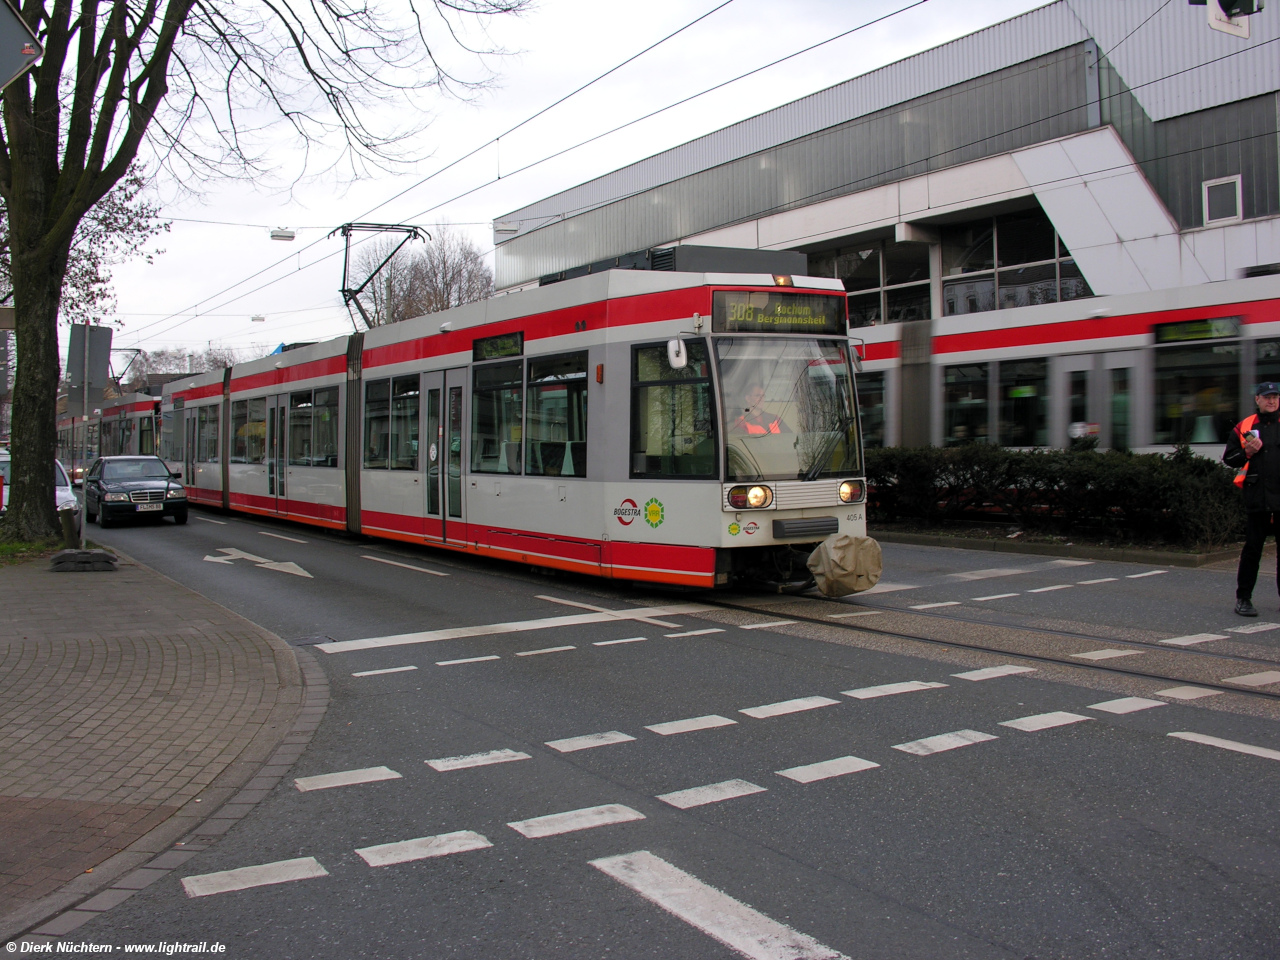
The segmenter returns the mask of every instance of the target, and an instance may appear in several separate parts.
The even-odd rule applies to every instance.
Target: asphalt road
[[[1075,679],[999,671],[997,658],[827,642],[821,629],[687,606],[702,599],[527,572],[521,568],[194,511],[190,524],[89,532],[287,638],[332,638],[315,649],[334,692],[325,721],[292,776],[225,838],[176,872],[80,929],[81,940],[106,943],[223,942],[230,958],[647,958],[1258,957],[1280,956],[1280,854],[1274,817],[1280,803],[1280,723],[1204,701],[1116,701],[1084,667]],[[862,603],[990,618],[1001,623],[1063,623],[1163,637],[1232,628],[1229,575],[1123,564],[1068,565],[1041,559],[886,545],[886,583],[900,586],[858,598]],[[348,786],[304,779],[351,772]]]

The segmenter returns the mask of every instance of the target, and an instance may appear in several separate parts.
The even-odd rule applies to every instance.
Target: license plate
[[[164,503],[146,503],[142,504],[138,504],[136,508],[138,512],[142,512],[163,511],[164,507]]]

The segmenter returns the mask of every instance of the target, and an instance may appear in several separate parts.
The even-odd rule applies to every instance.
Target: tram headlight
[[[851,503],[860,501],[863,496],[863,485],[862,481],[854,480],[846,480],[841,483],[839,489],[839,496],[841,501],[845,503]]]
[[[772,503],[773,495],[771,488],[761,485],[745,486],[731,487],[728,496],[728,501],[730,506],[736,509],[761,509],[766,508]]]

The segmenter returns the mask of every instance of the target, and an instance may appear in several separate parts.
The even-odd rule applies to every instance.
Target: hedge
[[[1232,484],[1233,472],[1222,464],[1193,454],[1185,445],[1169,455],[1081,449],[1023,451],[977,443],[949,448],[883,448],[866,450],[869,522],[909,520],[937,526],[951,522],[1004,521],[1026,529],[1078,536],[1087,535],[1128,542],[1158,542],[1202,549],[1219,547],[1243,537],[1244,511],[1239,491]]]

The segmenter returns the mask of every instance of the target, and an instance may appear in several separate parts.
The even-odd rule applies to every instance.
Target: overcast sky
[[[496,24],[492,38],[514,54],[494,60],[495,84],[472,103],[425,97],[404,107],[434,116],[420,147],[432,156],[401,176],[381,175],[354,182],[209,184],[201,198],[170,201],[163,209],[173,228],[159,242],[165,252],[150,265],[135,262],[113,270],[119,309],[116,346],[148,348],[227,346],[264,355],[280,343],[326,339],[353,329],[340,297],[342,242],[325,236],[343,222],[359,219],[424,225],[448,222],[465,231],[492,260],[491,221],[509,211],[672,146],[1044,4],[1039,0],[935,0],[522,173],[511,172],[617,125],[905,6],[857,0],[738,0],[461,165],[423,183],[424,178],[717,5],[720,0],[670,0],[661,4],[631,0],[539,0],[531,13]],[[269,229],[278,225],[298,231],[292,243],[270,240]],[[405,195],[388,204],[387,199],[411,186]]]

